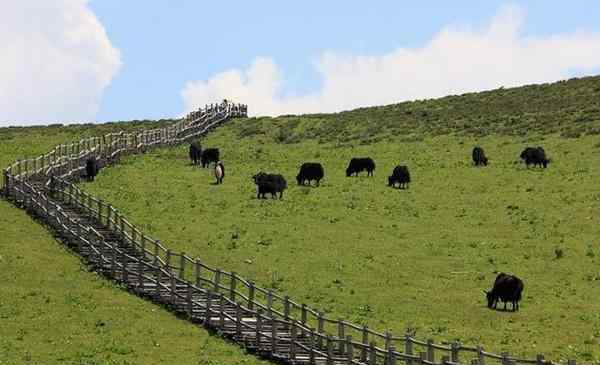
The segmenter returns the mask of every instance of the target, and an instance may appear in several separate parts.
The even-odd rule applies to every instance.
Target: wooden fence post
[[[138,292],[143,294],[144,292],[144,282],[143,278],[144,268],[144,263],[141,257],[137,257],[138,268],[137,272],[138,282]]]
[[[240,303],[236,303],[236,336],[238,340],[241,340],[242,336],[242,315],[241,313],[242,311]]]
[[[451,344],[451,361],[455,363],[459,363],[459,354],[460,346],[461,346],[459,342],[456,341]]]
[[[111,255],[111,270],[110,268],[111,276],[112,278],[116,278],[116,260],[117,252],[116,245],[113,241],[111,248],[112,248]]]
[[[386,365],[396,365],[396,356],[395,351],[396,353],[396,349],[394,346],[390,346],[388,350],[388,364]]]
[[[169,273],[171,270],[171,265],[170,267],[171,259],[171,250],[169,249],[168,248],[166,252],[165,267]]]
[[[361,362],[366,362],[367,358],[367,348],[369,344],[368,339],[368,327],[365,325],[363,325],[362,334],[362,339],[361,354],[360,356]]]
[[[502,365],[509,365],[509,360],[508,362],[509,354],[508,352],[502,352],[501,354],[502,358],[501,361]]]
[[[273,295],[273,294],[272,290],[269,289],[267,292],[267,305],[268,315],[271,316],[272,316]]]
[[[315,357],[314,346],[315,348],[314,334],[312,330],[310,330],[309,333],[309,364],[315,364]]]
[[[333,365],[333,343],[331,335],[327,335],[326,338],[326,346],[327,350],[326,361],[327,365]]]
[[[287,321],[289,321],[290,317],[290,300],[289,296],[286,295],[284,298],[284,319]]]
[[[545,359],[543,354],[538,354],[536,357],[536,364],[539,365],[544,365],[545,363]]]
[[[158,245],[159,241],[155,242],[154,243],[154,253],[153,251],[154,258],[153,263],[154,265],[159,266],[159,249]]]
[[[236,296],[236,291],[237,277],[235,272],[232,272],[231,275],[230,288],[229,292],[230,290],[229,296],[230,300],[235,302]]]
[[[276,353],[276,346],[277,342],[276,331],[277,323],[275,320],[274,315],[271,311],[270,315],[271,325],[271,352],[274,356]]]
[[[425,352],[419,352],[420,363],[421,365],[425,364],[425,363],[427,360],[427,353]]]
[[[371,365],[376,365],[377,358],[376,347],[375,349],[375,344],[374,342],[370,342],[369,347],[369,357],[368,364]]]
[[[210,323],[212,315],[211,311],[212,297],[212,293],[210,289],[207,289],[206,294],[207,294],[206,301],[205,318],[204,320],[206,324],[210,325]]]
[[[391,345],[392,347],[392,334],[389,330],[385,332],[385,338],[384,347],[387,351]]]
[[[201,271],[201,263],[199,259],[197,259],[196,258],[194,267],[195,283],[198,288],[202,288]]]
[[[427,342],[427,360],[433,363],[435,360],[434,348],[433,346],[434,342],[432,339],[428,339]]]
[[[413,352],[412,339],[409,333],[406,333],[405,336],[405,350],[404,352],[408,355],[413,355]],[[406,365],[412,365],[413,363],[412,359],[410,359],[406,361]]]
[[[186,300],[187,306],[187,311],[188,319],[191,320],[193,319],[193,300],[192,302],[193,294],[193,289],[190,283],[188,281],[187,286]]]
[[[322,334],[324,333],[324,321],[323,314],[321,311],[317,312],[317,334],[321,335]],[[318,345],[321,349],[323,346],[323,340],[322,336],[319,336],[317,340]]]
[[[119,217],[120,231],[122,239],[125,241],[126,238],[124,226],[124,216],[121,214],[119,214]]]
[[[344,346],[345,330],[344,322],[342,318],[341,317],[338,321],[338,337],[340,341],[338,343],[338,350],[341,354],[345,352]]]
[[[127,263],[127,259],[126,255],[125,250],[122,250],[121,253],[121,260],[122,269],[121,280],[126,284],[124,285],[129,286],[128,279],[128,273],[126,263]]]
[[[179,277],[179,278],[183,280],[184,279],[185,269],[185,252],[181,252],[180,257]]]
[[[174,271],[169,268],[168,270],[170,281],[170,300],[173,305],[175,305],[177,300],[176,293],[176,283]]]
[[[307,308],[306,304],[303,303],[301,306],[301,324],[304,326],[306,326],[307,320]]]
[[[225,308],[224,310],[225,304],[225,298],[223,294],[221,293],[219,293],[219,327],[222,331],[224,329],[225,323],[224,325],[225,317]]]
[[[346,338],[346,345],[345,343],[347,363],[348,365],[352,365],[354,357],[353,350],[352,338],[349,334]]]
[[[132,226],[131,229],[131,238],[132,244],[137,251],[138,249],[138,242],[136,241],[137,239],[137,230],[135,226]]]
[[[254,283],[251,281],[249,281],[249,286],[248,305],[248,309],[253,310],[254,306],[255,287]]]
[[[141,254],[142,259],[146,260],[146,238],[143,232],[140,232],[140,236]]]

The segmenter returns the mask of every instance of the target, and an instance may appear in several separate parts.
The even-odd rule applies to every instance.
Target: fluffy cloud
[[[45,124],[53,122],[84,121],[94,120],[103,91],[121,67],[120,53],[111,43],[107,36],[104,28],[87,5],[88,0],[54,0],[50,1],[30,0],[0,0],[0,42],[2,49],[0,60],[0,125]]]
[[[206,103],[228,98],[248,104],[250,113],[254,115],[274,115],[340,111],[362,106],[387,104],[405,100],[429,98],[472,91],[552,81],[570,77],[573,71],[584,73],[600,68],[600,34],[588,33],[581,31],[544,37],[524,37],[520,31],[524,16],[520,7],[504,7],[483,29],[451,26],[442,29],[423,47],[415,49],[399,48],[388,54],[377,56],[345,55],[328,52],[322,55],[317,63],[317,71],[324,82],[321,90],[299,97],[281,97],[283,78],[274,61],[268,58],[257,58],[247,70],[231,70],[218,74],[206,81],[188,82],[181,94],[186,106],[186,112]]]

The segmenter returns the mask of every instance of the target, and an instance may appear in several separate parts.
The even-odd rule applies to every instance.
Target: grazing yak
[[[257,186],[257,199],[264,198],[266,193],[270,193],[272,198],[276,198],[276,194],[279,193],[279,198],[282,199],[283,192],[287,187],[287,183],[285,179],[282,175],[278,174],[269,174],[260,172],[252,177],[254,182]]]
[[[499,300],[504,301],[504,310],[506,310],[506,305],[509,300],[512,304],[512,311],[515,311],[519,309],[519,302],[521,299],[524,286],[523,281],[515,276],[503,273],[499,273],[496,278],[493,287],[491,291],[483,291],[486,295],[488,304],[488,308],[495,308]]]
[[[86,161],[86,165],[85,167],[87,180],[90,181],[94,181],[95,176],[98,174],[99,170],[99,165],[97,160],[95,156],[90,156]]]
[[[488,162],[488,160],[486,156],[485,155],[484,151],[481,147],[477,146],[473,148],[472,154],[472,158],[474,162],[475,166],[481,166],[479,165],[487,166]]]
[[[354,174],[358,177],[358,173],[367,170],[367,176],[373,176],[373,172],[375,169],[375,164],[373,160],[369,157],[365,158],[352,158],[346,170],[346,176],[349,177]]]
[[[397,165],[394,169],[391,176],[388,177],[388,186],[395,186],[396,183],[398,183],[400,189],[408,188],[408,184],[410,183],[410,174],[407,166],[401,165]]]
[[[520,157],[526,164],[528,168],[532,163],[534,166],[538,166],[546,168],[550,160],[546,156],[544,149],[541,147],[532,148],[534,147],[528,147],[520,153]]]
[[[214,172],[217,184],[221,184],[225,175],[225,170],[222,161],[218,161],[215,166]]]
[[[198,165],[200,162],[202,153],[202,149],[200,143],[196,142],[194,142],[190,144],[189,151],[189,156],[191,161],[193,165]]]
[[[203,151],[202,150],[201,159],[201,163],[203,168],[209,166],[211,162],[217,163],[219,161],[220,157],[219,149],[215,148],[209,148]]]
[[[306,181],[310,185],[312,180],[316,180],[316,185],[319,186],[321,180],[324,176],[324,169],[320,163],[303,163],[296,178],[298,185],[304,185]]]

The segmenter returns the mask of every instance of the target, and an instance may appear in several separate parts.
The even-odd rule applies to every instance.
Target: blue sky
[[[9,90],[0,91],[0,106],[17,104],[23,109],[38,111],[20,114],[18,108],[4,117],[0,109],[0,122],[34,119],[49,122],[64,116],[65,120],[91,119],[101,121],[177,116],[196,106],[231,93],[233,98],[249,104],[264,115],[290,112],[331,111],[360,106],[362,100],[368,105],[491,87],[557,79],[567,76],[597,73],[600,69],[600,54],[594,53],[600,37],[600,3],[596,1],[370,1],[305,1],[301,2],[255,1],[204,2],[187,0],[160,1],[154,0],[56,0],[56,8],[39,10],[35,0],[31,1],[30,10],[55,14],[69,12],[71,18],[81,16],[80,30],[88,39],[71,47],[59,47],[67,52],[64,81],[57,77],[39,77],[49,84],[49,92],[38,96],[31,90],[28,95],[37,100],[49,100],[48,105],[38,102],[34,105],[10,102]],[[421,87],[413,92],[388,90],[379,97],[364,97],[355,89],[349,95],[341,95],[350,84],[364,85],[363,92],[378,93],[377,83],[365,83],[364,79],[386,80],[386,72],[396,76],[400,69],[410,75],[410,64],[398,50],[414,50],[413,58],[424,57],[419,63],[431,63],[432,51],[444,58],[450,46],[435,50],[435,40],[453,42],[466,46],[461,52],[465,63],[473,62],[493,67],[493,60],[476,60],[480,51],[463,43],[494,42],[496,37],[485,32],[494,22],[508,26],[516,18],[518,34],[511,42],[520,55],[530,46],[529,38],[538,39],[548,51],[523,57],[512,66],[523,73],[523,77],[508,77],[509,70],[483,82],[470,81],[462,84],[460,78],[432,80],[447,85],[442,88],[421,86],[418,77],[393,79],[405,89]],[[570,44],[579,44],[572,58],[550,66],[545,73],[528,79],[526,65],[542,62],[561,48],[549,44],[557,35]],[[72,20],[63,24],[41,25],[39,30],[45,37],[60,28],[63,37],[72,38]],[[75,49],[87,50],[79,57],[83,60],[74,82],[69,66]],[[32,63],[18,71],[24,74],[43,74],[49,66]],[[415,68],[414,72],[428,79],[429,69]],[[23,59],[22,47],[15,47],[15,60]],[[5,36],[17,34],[23,29],[8,29]],[[349,67],[346,74],[336,74],[343,64]],[[449,61],[446,73],[454,72],[454,63]],[[53,95],[64,93],[57,102],[51,102]],[[23,82],[41,82],[29,75]],[[91,37],[92,32],[103,32],[106,36]],[[73,112],[69,112],[69,99],[73,100]],[[92,24],[88,17],[95,17],[99,24]],[[443,30],[450,30],[450,36],[442,37]],[[95,85],[94,90],[80,90],[87,86]],[[76,95],[89,95],[81,102]],[[594,62],[584,62],[583,58],[595,58]],[[55,86],[62,83],[67,91]],[[445,65],[436,63],[435,70]],[[500,58],[498,62],[514,62]],[[359,76],[354,82],[352,72]]]

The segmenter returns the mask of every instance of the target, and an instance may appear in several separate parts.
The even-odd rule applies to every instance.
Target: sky
[[[596,0],[466,1],[352,1],[250,1],[206,2],[193,0],[0,0],[0,126],[60,123],[79,123],[178,117],[203,105],[227,98],[247,105],[251,116],[330,112],[475,91],[545,82],[600,73],[600,3]]]

